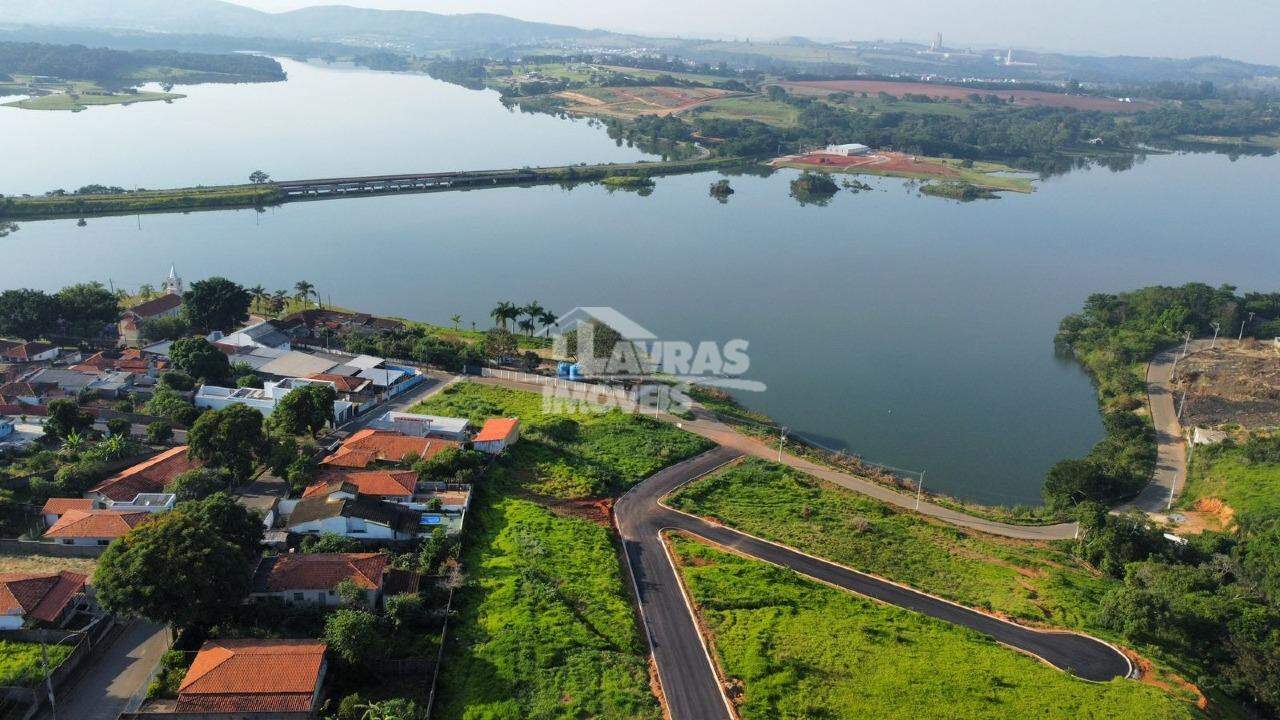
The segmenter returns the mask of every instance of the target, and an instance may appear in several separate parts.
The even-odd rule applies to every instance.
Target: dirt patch
[[[554,513],[561,516],[583,519],[602,526],[612,527],[612,517],[613,499],[602,499],[598,500],[550,500],[542,503]]]
[[[1179,362],[1174,388],[1175,397],[1180,398],[1186,392],[1182,423],[1188,427],[1214,428],[1227,424],[1236,424],[1249,430],[1280,426],[1280,353],[1272,344],[1247,339],[1242,345],[1233,339],[1219,340],[1218,348],[1197,350]]]
[[[1200,711],[1207,711],[1209,706],[1208,699],[1196,685],[1179,676],[1169,673],[1156,673],[1150,661],[1130,650],[1121,647],[1122,652],[1129,658],[1139,673],[1138,682],[1156,687],[1176,697],[1184,694],[1194,697],[1194,704]]]
[[[65,570],[92,576],[97,564],[97,560],[93,558],[68,558],[37,555],[7,555],[0,555],[0,573],[45,573]]]
[[[859,80],[842,80],[838,81],[811,81],[782,83],[783,87],[833,92],[866,93],[876,95],[882,92],[897,98],[910,94],[927,96],[934,99],[957,100],[969,100],[971,95],[994,95],[1002,99],[1012,99],[1014,104],[1029,107],[1059,107],[1110,112],[1135,112],[1152,109],[1156,106],[1147,102],[1128,102],[1117,99],[1090,96],[1070,95],[1042,91],[1015,89],[1003,89],[997,90],[951,85],[885,81]]]
[[[916,156],[898,152],[880,152],[874,154],[850,157],[824,153],[817,153],[781,158],[774,162],[820,169],[864,169],[869,172],[934,177],[956,177],[960,174],[953,168],[945,164],[921,160]]]
[[[1235,510],[1218,498],[1203,498],[1197,502],[1193,509],[1195,511],[1209,516],[1215,519],[1220,527],[1229,527],[1233,522]]]
[[[690,88],[646,86],[642,87],[606,87],[590,88],[590,93],[569,91],[557,92],[556,96],[576,103],[568,110],[586,113],[599,113],[630,117],[641,115],[656,115],[663,116],[681,112],[713,100],[743,94],[714,88]]]

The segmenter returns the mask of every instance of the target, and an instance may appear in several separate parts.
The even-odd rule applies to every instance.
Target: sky
[[[939,31],[947,45],[1009,46],[1026,49],[1176,57],[1219,55],[1247,61],[1280,65],[1280,0],[964,0],[808,0],[800,11],[795,5],[771,0],[231,0],[239,4],[274,12],[321,4],[339,4],[386,9],[407,9],[446,13],[491,12],[529,20],[656,35],[678,35],[726,39],[747,37],[762,39],[796,34],[823,40],[902,39],[927,42]]]

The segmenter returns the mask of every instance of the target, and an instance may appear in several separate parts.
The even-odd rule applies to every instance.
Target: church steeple
[[[182,295],[184,291],[183,281],[176,273],[176,266],[172,264],[169,273],[163,284],[165,294]]]

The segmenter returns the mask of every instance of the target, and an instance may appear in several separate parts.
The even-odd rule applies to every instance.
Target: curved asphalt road
[[[1042,632],[1011,623],[881,579],[664,507],[661,498],[690,481],[742,455],[736,450],[722,446],[666,469],[643,481],[615,504],[615,519],[626,552],[646,631],[672,720],[730,720],[731,716],[717,676],[669,558],[661,534],[666,529],[683,530],[736,551],[862,595],[978,631],[1087,680],[1104,681],[1129,675],[1133,669],[1126,657],[1108,644],[1087,636],[1063,632]]]
[[[1148,365],[1146,379],[1148,397],[1152,420],[1157,435],[1158,451],[1155,471],[1152,480],[1135,499],[1116,509],[1121,510],[1135,509],[1149,513],[1165,513],[1181,491],[1187,475],[1187,455],[1186,438],[1177,414],[1177,403],[1171,381],[1173,372],[1183,348],[1179,346],[1157,354]],[[1209,348],[1210,340],[1195,340],[1190,343],[1189,352]]]

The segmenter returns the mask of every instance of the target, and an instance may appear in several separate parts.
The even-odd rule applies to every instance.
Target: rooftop
[[[340,467],[363,468],[377,461],[399,463],[409,454],[428,459],[448,447],[458,447],[459,443],[444,439],[409,436],[398,432],[372,429],[363,429],[350,436],[338,450],[323,460],[321,464]]]
[[[183,445],[165,451],[112,476],[90,490],[116,502],[128,502],[140,494],[161,492],[179,475],[189,470],[201,467],[202,463],[187,456],[187,446]]]
[[[49,515],[61,515],[70,510],[76,510],[87,511],[93,509],[93,500],[81,498],[48,498],[42,508],[42,514]]]
[[[325,644],[314,640],[244,640],[212,640],[205,643],[195,658],[180,686],[175,710],[181,713],[262,713],[307,712],[311,710],[315,694],[323,679]]]
[[[521,421],[517,418],[492,418],[485,421],[477,435],[473,438],[474,442],[500,441],[508,438],[516,429]]]
[[[14,573],[0,574],[0,615],[25,615],[43,622],[53,622],[58,619],[77,593],[83,590],[87,581],[87,576],[67,571],[38,574]]]
[[[127,311],[145,319],[160,315],[181,306],[182,302],[181,296],[174,294],[165,294],[131,307]]]
[[[91,510],[85,511],[72,509],[67,511],[46,532],[44,537],[55,539],[87,538],[112,539],[122,536],[141,523],[152,516],[148,512],[121,512],[109,510]]]
[[[418,480],[417,473],[410,470],[388,471],[345,472],[332,470],[320,473],[319,481],[304,490],[303,498],[315,495],[327,495],[339,489],[341,485],[350,484],[358,493],[381,497],[390,497],[411,496],[414,492]]]
[[[387,556],[380,553],[319,553],[279,555],[263,558],[259,561],[253,580],[253,593],[267,593],[300,590],[332,590],[344,581],[349,580],[362,589],[375,590],[382,587],[384,572],[387,566]]]

